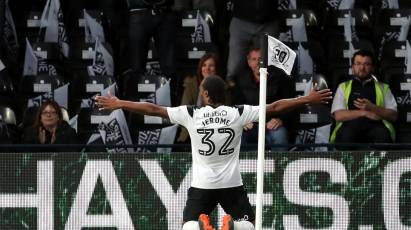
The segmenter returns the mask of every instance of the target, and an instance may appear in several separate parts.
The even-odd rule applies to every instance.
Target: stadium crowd
[[[340,101],[327,105],[305,106],[286,115],[267,119],[267,150],[289,150],[292,144],[348,143],[411,143],[411,80],[409,20],[411,13],[411,2],[406,0],[208,0],[94,0],[90,1],[70,0],[9,0],[0,2],[0,143],[8,146],[1,151],[14,150],[9,144],[65,144],[148,145],[189,143],[187,131],[181,127],[173,127],[168,121],[122,111],[114,114],[98,110],[94,103],[94,96],[111,93],[122,99],[138,101],[147,101],[166,106],[190,105],[202,106],[199,94],[199,85],[208,75],[220,75],[227,84],[226,99],[230,105],[241,104],[258,105],[259,79],[258,64],[261,57],[259,39],[264,32],[277,38],[296,51],[297,57],[291,76],[273,67],[269,67],[267,104],[279,99],[308,95],[314,83],[321,88],[330,88]],[[344,130],[349,126],[364,125],[364,131],[377,122],[382,124],[375,133],[384,136],[366,139],[352,136],[352,132],[344,131],[345,136],[338,136],[335,129]],[[243,145],[256,149],[256,124],[246,125]],[[364,111],[350,122],[337,111],[342,109]],[[57,119],[58,127],[43,129],[42,118]],[[44,112],[44,102],[59,105],[60,110]],[[364,83],[359,76],[364,72],[371,84]],[[148,146],[133,151],[155,151]],[[128,149],[105,148],[110,152]],[[391,114],[379,111],[385,106]],[[188,147],[177,147],[173,150],[182,151]],[[170,136],[170,140],[164,141],[164,136]]]

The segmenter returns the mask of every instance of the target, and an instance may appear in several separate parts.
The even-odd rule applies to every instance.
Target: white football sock
[[[255,229],[253,224],[249,221],[244,221],[244,220],[242,221],[234,221],[234,229],[237,230],[253,230]]]
[[[189,221],[185,223],[184,224],[182,228],[182,230],[200,230],[199,224],[198,221]]]

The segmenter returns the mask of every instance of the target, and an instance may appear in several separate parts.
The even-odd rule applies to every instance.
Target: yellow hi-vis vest
[[[384,107],[385,104],[384,99],[389,87],[387,84],[381,83],[381,86],[377,79],[374,78],[375,89],[376,93],[376,105],[380,107]],[[340,84],[345,94],[345,101],[347,109],[348,109],[348,102],[352,87],[352,80],[350,80]],[[395,141],[395,130],[393,126],[389,121],[383,119],[383,123],[385,126],[389,131],[392,141]],[[342,126],[343,122],[337,122],[335,127],[331,135],[330,139],[330,143],[334,143],[335,141],[336,136],[337,132],[340,128]]]

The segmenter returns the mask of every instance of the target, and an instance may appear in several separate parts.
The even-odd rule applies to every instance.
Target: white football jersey
[[[243,185],[240,173],[239,164],[239,156],[243,127],[248,123],[258,121],[259,106],[252,106],[248,105],[231,107],[229,106],[220,106],[216,108],[207,105],[206,107],[183,106],[167,108],[168,115],[172,123],[179,124],[187,128],[191,139],[192,157],[192,167],[193,175],[191,186],[204,189],[213,189],[234,187]]]

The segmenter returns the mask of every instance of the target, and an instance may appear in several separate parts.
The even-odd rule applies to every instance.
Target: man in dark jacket
[[[233,8],[233,16],[230,25],[229,53],[227,67],[227,79],[229,86],[233,86],[236,82],[235,76],[245,71],[246,63],[246,57],[248,49],[250,43],[257,34],[267,33],[272,36],[277,37],[279,28],[278,21],[279,17],[277,11],[278,0],[233,0],[234,5]]]
[[[259,61],[261,57],[260,48],[252,46],[249,50],[247,57],[247,63],[249,68],[237,77],[237,83],[234,89],[234,104],[242,104],[259,105],[259,91],[260,84]],[[286,126],[285,127],[287,121],[286,116],[273,116],[267,117],[266,130],[266,141],[267,145],[273,145],[277,144],[282,145],[288,144],[288,132]],[[288,98],[293,96],[292,84],[290,79],[279,74],[275,76],[269,76],[267,80],[267,95],[266,102],[270,103],[279,99]],[[242,144],[258,144],[258,123],[249,123],[245,128],[242,138]],[[278,147],[272,146],[270,150],[277,151],[287,150],[287,147]]]
[[[153,36],[155,43],[157,49],[161,55],[159,55],[160,67],[162,71],[166,76],[171,77],[175,74],[175,59],[174,55],[175,49],[175,41],[177,26],[177,14],[172,9],[175,0],[127,0],[129,12],[129,42],[130,62],[131,68],[138,74],[136,75],[145,73],[146,62],[149,42]]]

